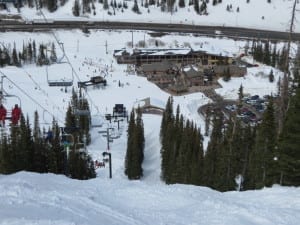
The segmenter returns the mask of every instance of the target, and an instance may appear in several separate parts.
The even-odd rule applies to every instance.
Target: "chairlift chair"
[[[48,111],[44,109],[43,112],[42,116],[43,122],[44,123],[40,123],[46,125],[50,125],[53,123],[48,121],[47,122],[45,114],[47,111],[49,115],[51,115]]]
[[[6,98],[12,98],[10,97],[17,98],[19,103],[20,104],[18,104],[21,109],[21,104],[22,106],[21,102],[22,104],[21,99],[21,98],[16,95],[9,94],[5,94],[1,93],[0,95],[0,99],[2,100]]]
[[[86,116],[90,117],[90,111],[87,109],[75,109],[74,112],[75,115],[80,116]]]
[[[75,146],[75,150],[78,150],[80,152],[86,152],[86,145],[84,143],[78,142],[80,143],[76,143]]]
[[[60,141],[61,145],[66,146],[70,146],[70,147],[74,146],[74,138],[72,134],[63,133],[62,135],[61,133],[61,137]]]
[[[98,127],[98,128],[103,126],[104,122],[105,121],[103,116],[99,111],[97,107],[96,108],[97,112],[95,114],[91,115],[91,127],[94,128]]]
[[[17,98],[18,100],[18,105],[21,109],[22,104],[21,103],[21,98],[16,95],[6,93],[3,88],[3,81],[6,76],[5,75],[1,77],[1,83],[0,81],[1,86],[0,93],[0,103],[2,104],[4,99],[5,101],[6,99],[7,98]],[[12,114],[11,116],[12,111],[7,111],[7,114],[5,119],[7,120],[11,120],[12,118]]]
[[[1,103],[2,101],[2,100],[8,97],[14,97],[18,99],[19,103],[20,104],[18,104],[21,109],[21,100],[18,96],[14,95],[7,94],[3,95],[2,93],[1,98]],[[12,118],[12,112],[11,110],[7,110],[7,114],[5,119],[7,120],[11,120]]]
[[[50,80],[49,77],[48,66],[46,66],[46,72],[48,85],[51,87],[65,87],[72,86],[73,84],[74,76],[73,72],[74,74],[73,68],[72,71],[72,75],[71,73],[72,79],[67,79],[69,80],[64,79],[58,80]]]
[[[84,104],[83,100],[86,100],[87,102],[87,99],[81,97],[80,99],[79,97],[79,107],[74,109],[74,114],[78,116],[86,116],[91,117],[90,113],[91,114],[89,109],[81,109],[85,107]]]
[[[60,127],[61,133],[65,133],[70,134],[74,132],[77,132],[81,129],[77,126],[71,126],[69,127]]]
[[[73,128],[74,127],[60,127],[60,133],[61,133],[60,137],[60,141],[61,145],[67,145],[72,147],[72,145],[73,147],[75,142],[74,137],[71,133],[72,132],[75,130],[77,130],[77,127]]]

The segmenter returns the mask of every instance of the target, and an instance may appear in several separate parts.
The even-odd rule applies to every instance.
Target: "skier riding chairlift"
[[[0,123],[1,127],[5,127],[5,121],[7,113],[7,111],[5,107],[1,104],[0,107]]]
[[[15,106],[12,111],[11,116],[12,114],[12,119],[11,117],[12,123],[13,125],[17,125],[21,115],[21,110],[18,106],[18,104],[15,104]]]

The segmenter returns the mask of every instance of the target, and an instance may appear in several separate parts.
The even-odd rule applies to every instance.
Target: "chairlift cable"
[[[41,89],[42,91],[42,89],[38,83],[32,78],[31,74],[30,74],[23,68],[22,68],[25,72],[35,85],[39,87],[39,89]],[[60,112],[63,113],[55,103],[53,104],[52,102],[53,106],[54,104]],[[7,50],[7,49],[3,43],[1,41],[1,44],[3,47],[4,48]],[[0,71],[7,79],[8,80],[10,80],[4,73]],[[52,115],[55,119],[55,116],[49,112],[51,116]],[[45,90],[43,90],[43,92],[45,95]],[[47,110],[43,108],[44,110],[44,111],[46,110],[47,112]],[[2,91],[6,92],[3,90],[2,90]],[[47,97],[49,98],[48,95]]]
[[[61,45],[60,42],[55,33],[52,29],[51,32],[59,47],[64,53],[64,55],[73,72],[72,74],[73,76],[73,73],[74,73],[79,82],[81,82],[81,81],[76,71],[70,61],[69,58]],[[86,90],[86,95],[89,97],[90,101],[94,106],[96,109],[99,114],[99,110],[95,103],[93,102],[91,97]],[[39,10],[45,21],[45,22],[49,22],[48,21],[41,8]]]
[[[32,77],[24,68],[22,68],[29,77],[33,82],[36,86],[38,86],[42,91],[42,88],[40,86]],[[56,117],[46,109],[45,108],[38,104],[44,111],[43,110],[43,114],[45,111],[49,113],[54,119]],[[22,91],[20,88],[21,87],[17,87],[17,85],[8,78],[4,73],[0,71],[0,73],[6,77],[6,79],[13,83],[13,84]],[[52,102],[53,105],[56,106],[59,111],[63,114],[64,114],[64,112],[58,108],[60,107],[58,106],[54,103]],[[1,45],[6,49],[7,49],[2,42],[1,41]],[[32,99],[28,94],[24,93],[31,99]],[[45,94],[45,90],[43,90],[44,96]],[[46,95],[48,98],[48,99],[52,100],[51,99]],[[3,90],[2,90],[2,91],[6,92]]]
[[[43,94],[50,100],[52,105],[57,106],[55,107],[59,110],[57,111],[60,111],[63,115],[64,113],[54,101],[50,98],[49,97],[46,93],[44,89],[41,88],[39,84],[35,81],[31,75],[32,74],[30,74],[24,69],[23,69],[24,71],[32,81],[35,85],[36,86],[41,90],[42,90]]]
[[[5,75],[1,70],[0,72],[7,80],[8,80],[17,88],[30,99],[41,108],[47,112],[55,118],[55,115],[50,112],[45,108],[37,101],[33,98],[20,87],[14,82],[10,79],[9,79],[7,75]],[[57,119],[57,120],[63,123],[65,122],[63,121],[58,118]]]

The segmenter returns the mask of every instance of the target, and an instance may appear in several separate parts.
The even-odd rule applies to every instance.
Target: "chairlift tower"
[[[103,157],[108,156],[109,157],[108,162],[109,160],[109,176],[110,180],[112,177],[112,164],[111,157],[111,153],[107,152],[104,152],[102,153]]]

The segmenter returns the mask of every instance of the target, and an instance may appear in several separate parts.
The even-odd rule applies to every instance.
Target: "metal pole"
[[[109,156],[109,177],[111,180],[112,176],[112,166],[111,153],[107,152],[104,152],[102,153],[103,157],[107,155]]]
[[[133,43],[133,31],[131,31],[132,33],[132,49],[134,44]]]
[[[106,40],[105,44],[106,50],[106,54],[108,54],[108,45]]]
[[[109,172],[110,176],[109,174],[110,180],[112,177],[112,166],[111,157],[111,153],[108,153],[109,157]]]
[[[107,150],[110,150],[109,141],[109,128],[107,128]]]
[[[0,97],[0,104],[2,104],[3,96],[4,92],[3,94],[3,80],[4,76],[1,76],[1,84]]]

